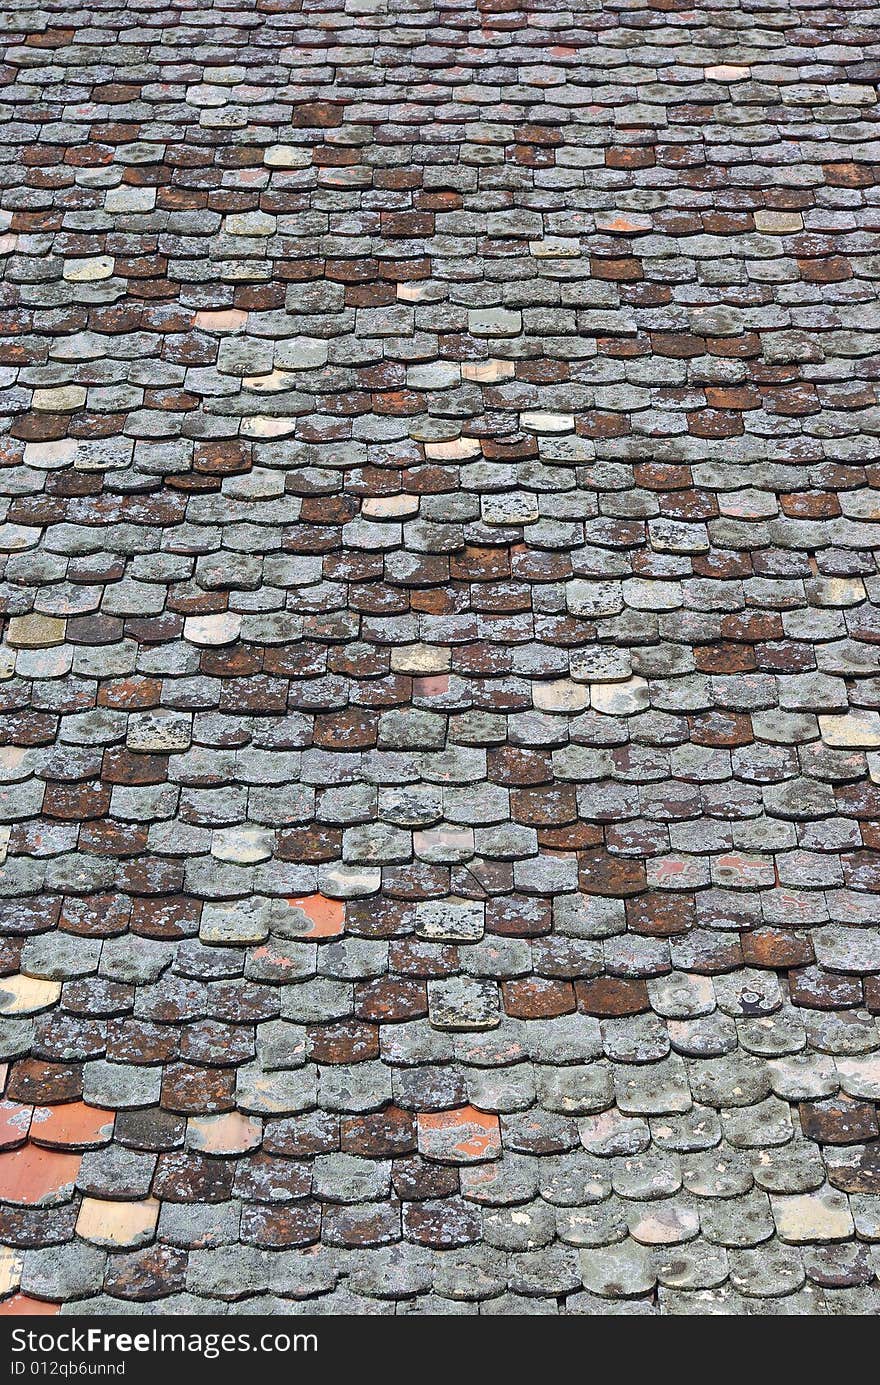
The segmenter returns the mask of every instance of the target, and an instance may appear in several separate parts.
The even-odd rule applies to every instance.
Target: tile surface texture
[[[18,3],[5,14],[0,72],[0,554],[3,618],[0,652],[0,1313],[557,1314],[865,1314],[880,1310],[880,591],[878,23],[870,5],[587,0],[199,0]]]

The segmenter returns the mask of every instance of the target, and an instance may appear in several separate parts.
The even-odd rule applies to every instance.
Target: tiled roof
[[[292,0],[17,4],[6,13],[0,80],[0,354],[3,584],[0,925],[3,933],[0,1312],[174,1312],[586,1314],[876,1313],[880,1307],[880,615],[878,611],[880,231],[877,9],[857,4],[577,0]]]

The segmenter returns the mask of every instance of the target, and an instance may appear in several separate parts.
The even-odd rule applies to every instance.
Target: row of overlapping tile
[[[17,7],[6,27],[0,135],[3,641],[0,647],[3,1151],[0,1155],[0,1312],[278,1312],[869,1313],[880,1303],[880,926],[880,708],[877,546],[877,25],[869,10],[552,6],[262,2],[254,8]]]

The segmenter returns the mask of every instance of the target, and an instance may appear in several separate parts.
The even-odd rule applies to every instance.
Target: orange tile
[[[288,898],[287,903],[303,915],[303,928],[300,936],[304,938],[320,938],[336,936],[342,933],[344,927],[345,907],[342,901],[331,899],[317,893],[303,897]]]
[[[25,1315],[29,1316],[46,1315],[57,1315],[60,1311],[61,1305],[42,1301],[21,1293],[17,1293],[10,1298],[0,1303],[0,1315]]]
[[[31,1121],[32,1108],[12,1101],[1,1101],[0,1106],[0,1149],[11,1149],[24,1143],[26,1139]]]
[[[34,1107],[30,1138],[39,1145],[57,1148],[85,1149],[98,1147],[108,1142],[112,1137],[115,1113],[80,1102],[72,1102],[56,1106]]]
[[[418,1144],[420,1152],[427,1157],[443,1162],[460,1163],[478,1162],[500,1157],[501,1151],[500,1123],[497,1116],[479,1111],[470,1105],[454,1110],[421,1114],[417,1116]]]
[[[62,1153],[28,1144],[22,1148],[0,1155],[0,1200],[23,1206],[49,1205],[70,1200],[82,1157],[77,1154]]]
[[[636,213],[632,215],[618,214],[596,213],[596,227],[598,231],[605,233],[627,235],[647,232],[651,229],[652,221],[650,216],[643,214]]]

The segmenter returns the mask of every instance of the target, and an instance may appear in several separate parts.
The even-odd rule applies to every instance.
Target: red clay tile
[[[115,1113],[78,1102],[73,1102],[50,1107],[34,1107],[30,1138],[39,1145],[50,1148],[83,1150],[98,1147],[109,1142],[112,1137]]]
[[[308,896],[288,898],[287,902],[303,919],[303,928],[296,936],[311,939],[335,937],[343,932],[345,919],[345,904],[341,901],[329,898],[317,893]]]
[[[0,1157],[0,1200],[23,1206],[49,1206],[69,1199],[80,1167],[81,1156],[42,1149],[31,1143]]]
[[[470,1105],[461,1108],[437,1113],[421,1113],[417,1118],[418,1149],[425,1157],[445,1163],[469,1163],[498,1158],[501,1153],[500,1123],[497,1116],[479,1111]]]
[[[21,1293],[17,1293],[0,1303],[0,1316],[41,1316],[58,1315],[61,1311],[61,1304],[43,1301]]]
[[[12,1101],[2,1101],[0,1105],[0,1149],[12,1149],[24,1143],[27,1137],[31,1122],[32,1108]]]

